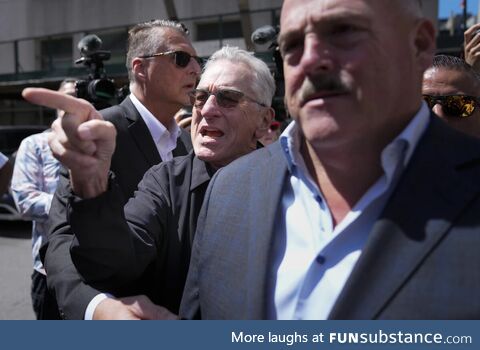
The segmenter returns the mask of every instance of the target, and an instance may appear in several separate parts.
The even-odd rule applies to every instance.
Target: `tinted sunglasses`
[[[197,56],[193,56],[188,53],[184,51],[169,51],[165,52],[159,53],[149,55],[139,56],[139,58],[150,58],[164,56],[173,56],[174,60],[174,62],[178,67],[183,68],[187,67],[190,62],[192,58],[196,60],[199,65],[202,66],[203,64],[203,59]]]
[[[202,108],[212,94],[215,96],[216,102],[219,107],[228,108],[233,108],[237,106],[243,99],[245,99],[258,104],[261,106],[265,107],[266,105],[255,100],[247,96],[243,93],[239,91],[228,89],[218,89],[214,92],[202,89],[194,89],[191,93],[192,104],[197,108]]]
[[[424,100],[426,101],[431,110],[436,104],[440,104],[444,113],[448,116],[453,117],[465,118],[471,116],[475,110],[479,103],[477,97],[464,95],[446,95],[448,96],[423,95]]]

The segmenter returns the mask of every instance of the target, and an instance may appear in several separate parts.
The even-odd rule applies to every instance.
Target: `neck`
[[[168,103],[154,99],[148,98],[148,94],[145,88],[140,86],[136,84],[132,84],[130,88],[131,91],[135,96],[150,112],[154,117],[168,129],[169,129],[175,114],[182,106],[179,104],[174,104]]]

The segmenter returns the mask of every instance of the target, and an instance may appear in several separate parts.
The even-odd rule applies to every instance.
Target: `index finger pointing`
[[[22,91],[22,96],[31,103],[55,109],[59,109],[64,111],[68,114],[71,114],[79,116],[84,120],[97,119],[102,119],[100,115],[90,103],[85,100],[73,97],[69,95],[60,92],[42,88],[27,88]]]

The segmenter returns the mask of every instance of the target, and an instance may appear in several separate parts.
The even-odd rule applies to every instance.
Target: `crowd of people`
[[[19,149],[12,178],[12,193],[21,214],[33,221],[33,251],[32,300],[37,319],[480,319],[479,285],[480,207],[480,73],[480,23],[465,31],[465,58],[434,54],[436,34],[433,24],[423,16],[419,0],[284,0],[278,40],[285,76],[285,103],[292,120],[283,131],[271,105],[276,85],[267,64],[245,50],[226,46],[213,53],[205,63],[197,55],[184,25],[171,20],[155,20],[138,24],[129,31],[126,62],[131,93],[120,105],[97,111],[89,102],[75,97],[74,82],[66,79],[58,91],[27,87],[22,96],[31,103],[56,109],[58,116],[48,131],[25,139]],[[0,156],[0,180],[4,161]]]

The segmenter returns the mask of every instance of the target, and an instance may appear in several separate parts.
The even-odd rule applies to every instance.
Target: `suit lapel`
[[[274,225],[278,207],[280,202],[284,183],[287,172],[287,164],[285,158],[281,153],[280,145],[278,142],[267,148],[270,152],[270,158],[263,161],[263,164],[253,164],[253,177],[254,181],[258,181],[252,188],[252,200],[250,201],[252,214],[256,229],[249,233],[247,269],[247,276],[248,286],[245,286],[247,297],[247,308],[243,311],[247,319],[265,319],[268,315],[268,298],[270,270],[268,268],[272,260],[270,255],[274,230]]]
[[[395,295],[446,234],[451,226],[469,203],[480,191],[478,181],[471,176],[466,175],[465,170],[474,166],[478,166],[480,149],[472,149],[471,142],[464,142],[465,136],[449,130],[434,117],[412,158],[410,163],[385,209],[375,224],[359,260],[333,308],[329,318],[334,319],[369,319],[381,317],[381,313]],[[462,151],[462,143],[467,146]]]
[[[143,119],[129,98],[127,98],[122,102],[121,107],[125,109],[127,118],[129,122],[128,130],[139,149],[146,159],[150,166],[156,165],[162,161],[159,154],[151,134],[146,125]]]

